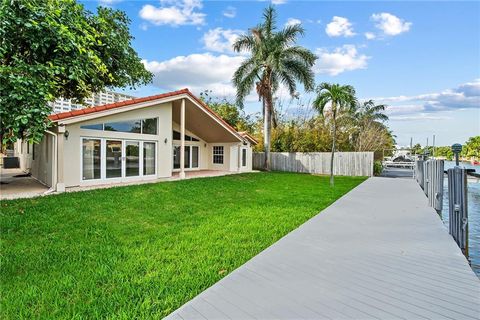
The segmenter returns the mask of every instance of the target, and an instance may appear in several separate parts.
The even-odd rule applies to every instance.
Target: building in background
[[[107,91],[105,92],[95,93],[89,98],[85,99],[85,104],[78,104],[74,103],[71,99],[66,99],[60,98],[56,100],[52,104],[52,113],[58,113],[70,111],[75,110],[82,109],[86,107],[91,107],[95,106],[120,102],[133,99],[135,97],[120,93]]]

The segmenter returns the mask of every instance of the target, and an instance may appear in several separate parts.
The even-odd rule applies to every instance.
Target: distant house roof
[[[242,137],[248,140],[253,144],[258,144],[258,141],[252,136],[247,132],[245,131],[241,131],[243,132],[238,132]]]
[[[212,115],[220,121],[230,130],[241,137],[249,140],[256,144],[257,143],[255,139],[247,134],[249,136],[245,136],[240,133],[209,107],[204,102],[194,95],[186,88],[181,90],[155,95],[149,96],[141,98],[137,98],[130,100],[86,108],[55,114],[50,115],[49,119],[56,122],[67,119],[78,117],[85,115],[108,110],[112,109],[116,109],[140,103],[171,97],[183,95],[187,95]]]

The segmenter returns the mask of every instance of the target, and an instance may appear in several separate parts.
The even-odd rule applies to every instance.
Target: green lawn
[[[328,177],[285,173],[252,173],[237,175],[132,186],[57,195],[25,200],[2,201],[0,218],[1,290],[0,319],[34,318],[161,318],[174,310],[332,203],[341,196],[362,182],[366,178],[336,177],[334,189],[329,187]]]

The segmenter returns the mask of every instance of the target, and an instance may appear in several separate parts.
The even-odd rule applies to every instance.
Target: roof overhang
[[[218,137],[218,128],[221,128],[228,133],[229,139],[222,142],[243,142],[245,138],[241,135],[218,115],[199,99],[186,89],[176,92],[126,101],[113,104],[106,105],[57,114],[51,115],[49,119],[60,126],[72,124],[103,117],[135,110],[166,103],[172,103],[173,120],[175,120],[178,111],[175,107],[185,98],[187,111],[186,114],[186,124],[189,130],[191,130],[207,141],[218,142],[214,135],[211,134],[207,131],[213,131],[217,130]],[[208,121],[207,124],[202,125],[202,121]],[[176,121],[179,123],[179,116]]]

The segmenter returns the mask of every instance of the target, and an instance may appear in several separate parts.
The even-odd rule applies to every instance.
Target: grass
[[[336,177],[334,189],[329,187],[328,177],[286,173],[254,173],[220,177],[141,185],[63,194],[38,198],[1,202],[0,230],[1,276],[0,318],[4,319],[33,318],[161,318],[177,308],[323,209],[364,180],[366,178]]]

